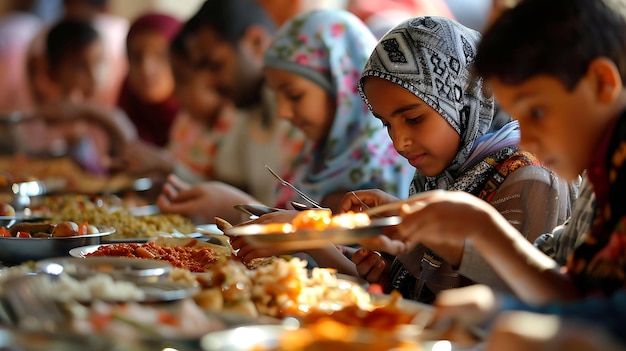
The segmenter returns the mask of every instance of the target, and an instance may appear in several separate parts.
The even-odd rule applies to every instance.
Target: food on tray
[[[307,210],[299,213],[292,221],[292,225],[295,230],[304,229],[309,229],[322,230],[330,228],[351,228],[369,225],[371,221],[368,215],[364,213],[347,212],[333,216],[330,210]]]
[[[306,210],[298,213],[291,223],[274,223],[263,225],[263,233],[290,233],[299,230],[315,230],[320,231],[332,228],[352,228],[361,227],[369,225],[371,221],[368,215],[364,213],[347,212],[333,216],[331,210],[322,209],[320,210]]]
[[[160,338],[164,340],[177,340],[198,338],[208,332],[225,328],[225,324],[218,319],[208,315],[191,300],[183,300],[173,308],[164,309],[153,305],[144,305],[136,303],[128,303],[121,305],[109,304],[97,301],[92,303],[90,307],[75,305],[72,311],[73,318],[71,324],[71,329],[82,335],[92,335],[96,334],[113,336],[117,339],[122,338],[134,340],[145,338]]]
[[[98,234],[99,232],[98,228],[85,221],[80,224],[78,224],[72,221],[66,221],[55,224],[51,223],[37,223],[21,222],[14,225],[7,229],[6,227],[0,227],[0,237],[31,238],[49,238],[70,237],[91,234]]]
[[[163,233],[167,233],[178,232],[186,234],[194,232],[196,227],[190,220],[182,216],[175,214],[158,214],[142,216],[135,216],[127,209],[121,209],[111,212],[103,208],[96,208],[83,210],[75,209],[71,209],[57,214],[52,217],[52,221],[63,221],[72,220],[78,222],[86,221],[103,225],[110,226],[116,229],[116,232],[107,238],[107,240],[116,240],[130,238],[153,238],[158,236]]]
[[[168,247],[159,245],[155,242],[149,242],[144,244],[130,243],[113,244],[100,246],[97,250],[92,253],[86,254],[86,256],[114,256],[161,260],[169,263],[176,267],[185,268],[193,272],[204,272],[208,270],[219,261],[224,259],[223,255],[218,254],[210,244],[194,247],[194,245]],[[200,242],[195,239],[190,239],[190,242]]]
[[[100,176],[86,172],[77,164],[68,157],[62,157],[50,159],[41,159],[22,157],[2,157],[0,160],[0,169],[5,170],[16,182],[38,180],[60,179],[64,181],[65,185],[62,191],[66,192],[87,193],[91,194],[102,193],[114,193],[122,190],[131,188],[135,179],[129,175],[120,173],[110,176]]]
[[[100,208],[110,211],[114,209],[122,207],[122,201],[118,196],[112,195],[105,196],[101,195],[71,194],[66,194],[62,195],[49,195],[34,197],[31,201],[29,208],[32,215],[40,217],[52,217],[59,214],[78,213],[88,210],[92,210]]]
[[[278,335],[278,339],[275,346],[268,347],[261,345],[254,347],[249,351],[325,351],[329,350],[356,351],[376,351],[383,350],[406,351],[420,351],[423,349],[413,340],[404,340],[388,330],[365,329],[343,324],[328,317],[294,330],[285,330]]]
[[[11,217],[15,216],[15,209],[9,204],[5,202],[0,202],[0,216],[4,216]]]
[[[258,313],[255,305],[251,298],[251,292],[252,282],[247,270],[240,262],[229,260],[222,264],[213,266],[206,275],[202,275],[196,278],[203,290],[193,297],[198,305],[207,310],[216,311],[226,311],[235,312],[252,317],[257,317]]]
[[[145,291],[138,287],[133,282],[121,280],[115,280],[110,275],[97,273],[83,280],[76,279],[67,274],[60,274],[56,279],[42,279],[41,292],[56,301],[64,302],[73,301],[88,302],[96,300],[107,301],[141,301],[145,299]]]
[[[269,263],[249,272],[252,282],[252,298],[260,314],[268,315],[274,317],[283,317],[287,315],[303,315],[316,308],[326,311],[336,310],[346,306],[351,306],[355,305],[363,309],[368,309],[372,308],[369,294],[355,283],[338,280],[333,269],[314,268],[310,273],[306,268],[306,261],[294,258],[288,261],[281,258],[273,258]]]

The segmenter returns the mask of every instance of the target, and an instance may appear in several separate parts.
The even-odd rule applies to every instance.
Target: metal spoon
[[[283,179],[276,173],[267,165],[265,165],[265,169],[266,167],[270,173],[279,181],[281,185],[289,187],[302,197],[305,201],[309,202],[313,207],[318,208],[323,208],[322,206],[310,197],[304,193],[288,182]]]

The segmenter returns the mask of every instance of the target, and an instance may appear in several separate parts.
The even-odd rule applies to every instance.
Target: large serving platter
[[[246,236],[251,243],[261,247],[272,247],[277,249],[290,250],[299,250],[312,248],[325,247],[331,244],[340,244],[344,245],[355,244],[361,239],[380,235],[384,229],[397,225],[401,222],[401,217],[397,216],[377,218],[372,219],[370,225],[352,228],[342,228],[336,227],[323,230],[303,229],[287,233],[267,232],[271,225],[256,224],[237,226],[231,228],[225,229],[225,234],[231,236]]]

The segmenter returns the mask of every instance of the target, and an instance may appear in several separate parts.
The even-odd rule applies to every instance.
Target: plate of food
[[[330,244],[355,244],[360,239],[379,235],[386,229],[398,225],[401,221],[401,217],[397,216],[378,218],[370,218],[367,214],[350,212],[333,216],[329,210],[307,210],[301,212],[289,223],[253,224],[225,228],[224,233],[229,236],[247,236],[250,242],[260,247],[265,246],[280,247],[281,249],[296,250],[328,246]]]
[[[155,240],[144,243],[122,243],[91,245],[75,248],[69,251],[70,256],[81,258],[95,256],[110,256],[127,257],[165,261],[176,267],[188,269],[193,272],[205,272],[216,263],[225,258],[230,257],[232,251],[231,247],[218,240],[214,243],[202,240],[191,238],[174,238],[160,237]]]

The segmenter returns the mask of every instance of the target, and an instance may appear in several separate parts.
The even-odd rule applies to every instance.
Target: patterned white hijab
[[[477,44],[480,39],[479,33],[462,25],[455,21],[444,17],[417,17],[406,21],[396,26],[383,36],[368,60],[359,83],[359,92],[370,108],[369,102],[363,92],[363,78],[369,76],[382,78],[400,86],[414,94],[439,113],[461,135],[461,146],[455,158],[442,174],[434,177],[425,177],[417,170],[411,187],[411,193],[432,189],[453,189],[458,177],[473,166],[465,163],[482,157],[469,156],[474,152],[478,140],[491,146],[480,149],[481,156],[495,149],[517,144],[519,133],[516,122],[511,122],[510,116],[504,115],[505,120],[495,119],[496,111],[494,99],[483,95],[483,80],[472,76],[469,69],[475,57]],[[506,134],[496,132],[500,141],[496,143],[490,142],[488,134],[505,124],[508,128],[503,128]]]

